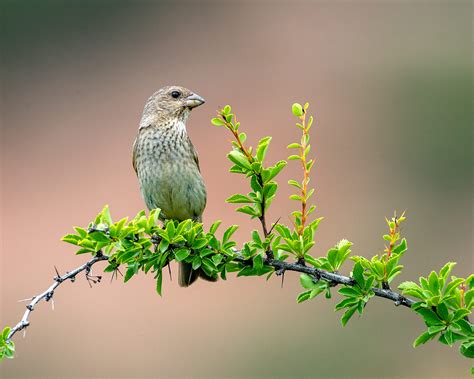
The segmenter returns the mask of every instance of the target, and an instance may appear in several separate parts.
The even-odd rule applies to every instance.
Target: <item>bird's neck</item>
[[[162,112],[144,112],[140,121],[140,128],[147,127],[151,125],[161,126],[164,125],[183,125],[185,131],[185,125],[188,119],[190,112],[189,108],[184,108],[175,114],[171,115],[167,114],[163,114]]]
[[[157,132],[161,132],[177,134],[187,134],[186,124],[185,121],[178,119],[159,120],[153,119],[142,119],[140,123],[139,130],[146,129],[151,129]]]

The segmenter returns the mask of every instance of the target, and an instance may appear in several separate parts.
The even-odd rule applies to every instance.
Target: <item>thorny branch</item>
[[[96,256],[77,268],[61,276],[54,277],[54,283],[42,293],[33,297],[30,302],[26,307],[27,309],[22,318],[11,330],[7,338],[8,342],[18,332],[26,328],[30,325],[29,318],[31,313],[39,302],[43,300],[48,301],[52,299],[56,288],[64,282],[68,280],[74,281],[77,275],[83,271],[85,271],[88,281],[91,269],[94,264],[101,261],[107,261],[109,257],[99,252]],[[335,286],[339,284],[353,287],[356,283],[352,278],[336,273],[323,270],[313,267],[306,266],[300,263],[290,263],[274,259],[265,258],[264,264],[275,268],[276,275],[282,275],[287,271],[291,271],[303,273],[310,275],[315,281],[322,280],[328,281]],[[388,289],[383,289],[374,287],[372,290],[376,296],[388,299],[394,302],[396,306],[401,305],[409,308],[416,302],[398,293]],[[239,256],[233,259],[237,262],[251,265],[253,263]],[[236,250],[236,254],[241,253]]]
[[[22,318],[11,330],[7,338],[7,343],[17,332],[26,328],[30,325],[29,316],[39,302],[43,300],[50,301],[53,297],[55,289],[61,285],[64,282],[68,280],[75,281],[76,275],[85,270],[86,276],[89,282],[91,268],[94,264],[100,261],[104,261],[109,259],[109,257],[99,252],[99,253],[87,262],[79,267],[61,276],[54,277],[54,283],[42,293],[31,298],[31,302],[26,307],[27,309]]]

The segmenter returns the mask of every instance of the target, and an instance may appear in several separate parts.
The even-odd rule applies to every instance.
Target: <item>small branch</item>
[[[290,263],[274,259],[266,259],[264,263],[275,268],[277,273],[279,272],[292,271],[304,273],[308,274],[316,280],[325,280],[335,285],[340,284],[350,286],[354,286],[356,283],[352,278],[335,273],[330,272],[313,267],[309,267],[298,263]],[[388,299],[394,301],[395,305],[402,305],[410,308],[416,302],[407,298],[401,294],[388,289],[384,289],[373,287],[372,290],[376,296]],[[246,264],[251,262],[246,260],[241,257],[238,257],[234,260]]]
[[[22,318],[11,330],[7,338],[7,342],[19,331],[25,329],[30,325],[29,319],[30,313],[34,310],[36,305],[42,300],[48,301],[52,299],[56,288],[60,286],[64,281],[69,280],[74,281],[77,274],[83,271],[86,271],[86,275],[89,275],[91,268],[95,263],[109,259],[109,257],[98,251],[97,255],[84,264],[72,271],[62,276],[57,275],[54,279],[54,283],[50,287],[40,294],[33,297],[31,302],[26,307],[27,309]]]

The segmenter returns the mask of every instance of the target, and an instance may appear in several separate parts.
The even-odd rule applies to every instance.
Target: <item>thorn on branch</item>
[[[17,301],[20,302],[30,301],[34,299],[34,297],[30,297],[32,298],[28,298],[19,300]]]
[[[278,225],[279,222],[281,218],[281,216],[276,220],[277,221],[273,223],[269,231],[269,234],[272,233],[276,225]]]
[[[56,282],[60,283],[64,281],[63,280],[56,266],[54,266],[55,272],[56,272],[56,276],[53,278]]]
[[[275,270],[275,274],[278,276],[280,276],[284,274],[285,270],[284,268],[280,268],[277,270]]]
[[[123,278],[123,275],[118,266],[117,266],[112,273],[111,280],[111,284],[114,278],[115,275],[115,279],[118,280],[118,274],[120,274]]]
[[[92,284],[100,283],[102,276],[97,276],[86,273],[86,278],[88,282],[90,287],[92,288]]]
[[[92,289],[92,284],[100,283],[102,276],[99,276],[91,275],[91,264],[88,264],[85,269],[85,275],[89,285]]]

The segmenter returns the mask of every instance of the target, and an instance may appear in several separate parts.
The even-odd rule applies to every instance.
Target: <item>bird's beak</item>
[[[187,107],[191,108],[191,109],[199,106],[206,102],[205,101],[201,96],[200,96],[194,93],[192,94],[186,98],[185,102]]]

